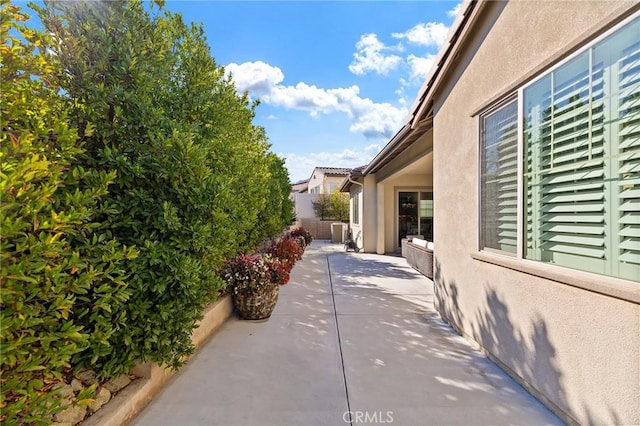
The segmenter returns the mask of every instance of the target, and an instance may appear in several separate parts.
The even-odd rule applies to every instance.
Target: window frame
[[[478,128],[478,151],[477,164],[478,176],[477,195],[478,199],[477,208],[478,227],[476,252],[472,254],[472,258],[582,288],[626,300],[640,303],[640,294],[637,290],[638,282],[624,278],[577,269],[567,266],[525,258],[525,241],[524,218],[526,205],[524,174],[525,170],[524,157],[525,144],[524,135],[525,114],[524,95],[525,90],[584,53],[588,52],[598,44],[636,19],[640,18],[640,11],[636,11],[607,30],[578,47],[568,55],[540,70],[532,77],[476,114]],[[482,203],[483,187],[484,131],[484,119],[508,105],[515,100],[517,104],[517,237],[517,248],[515,254],[502,250],[484,247],[484,222]],[[593,281],[594,276],[599,278],[599,283]]]
[[[352,193],[353,195],[351,198],[352,202],[351,203],[351,215],[352,221],[350,222],[354,225],[360,225],[360,197],[362,193],[362,189],[358,189]]]
[[[478,239],[478,251],[502,255],[512,258],[519,257],[521,240],[520,231],[521,222],[520,207],[521,200],[519,183],[521,170],[520,133],[520,116],[521,112],[520,107],[520,98],[517,92],[513,92],[493,104],[479,115],[479,141],[478,170],[479,174],[478,179],[478,219],[478,228],[479,232]],[[486,118],[498,112],[504,108],[511,105],[516,100],[517,115],[516,120],[518,128],[517,145],[517,186],[516,190],[517,218],[517,222],[516,253],[512,253],[502,250],[490,247],[486,247],[485,240],[483,220],[483,205],[482,203],[484,190],[483,185],[483,175],[484,166],[483,162],[486,143],[485,138],[486,130],[484,125]]]

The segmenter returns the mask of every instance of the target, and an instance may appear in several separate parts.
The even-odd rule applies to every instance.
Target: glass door
[[[433,241],[433,193],[429,192],[420,192],[420,209],[419,213],[420,217],[420,235],[423,235],[424,238],[429,241]]]
[[[399,226],[398,245],[399,247],[401,244],[401,240],[409,235],[419,235],[418,202],[419,192],[399,192],[398,219]]]
[[[401,240],[409,235],[419,235],[432,242],[433,238],[433,193],[429,192],[409,191],[398,192],[398,246],[401,246]]]

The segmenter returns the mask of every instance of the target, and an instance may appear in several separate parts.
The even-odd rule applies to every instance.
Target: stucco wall
[[[308,192],[311,193],[321,193],[319,189],[315,189],[318,187],[322,187],[323,182],[324,178],[324,173],[321,172],[315,169],[314,170],[309,180],[308,185]]]
[[[333,190],[339,190],[340,186],[346,177],[342,176],[338,176],[327,175],[325,176],[324,191],[323,193],[331,194],[330,187],[331,184],[335,184],[335,188],[337,188]]]
[[[434,218],[436,305],[442,316],[479,344],[539,397],[561,415],[584,424],[640,424],[640,306],[631,302],[573,287],[474,259],[472,255],[478,251],[478,118],[471,115],[482,105],[501,94],[525,75],[558,53],[570,49],[580,33],[603,23],[602,19],[622,4],[607,2],[514,1],[491,3],[482,15],[483,25],[474,27],[470,48],[455,58],[459,68],[449,71],[449,81],[436,93],[434,127]]]
[[[346,176],[327,175],[320,171],[315,169],[309,181],[308,186],[308,192],[319,191],[316,193],[323,193],[328,194],[330,193],[329,189],[331,183],[335,184],[337,189],[344,180]]]
[[[315,218],[316,216],[313,207],[313,202],[318,198],[318,194],[296,193],[294,198],[295,216],[297,219],[308,218]]]
[[[377,219],[376,181],[374,175],[369,175],[364,178],[362,213],[362,220],[361,224],[362,228],[363,248],[365,252],[375,253],[376,249],[377,237],[376,233]]]

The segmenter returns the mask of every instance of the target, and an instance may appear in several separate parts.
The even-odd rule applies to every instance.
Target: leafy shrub
[[[323,220],[331,218],[331,203],[330,194],[319,194],[315,201],[312,201],[312,205],[316,216]]]
[[[300,227],[290,231],[289,235],[293,237],[303,237],[304,241],[304,245],[307,246],[311,244],[313,240],[313,238],[311,234],[308,230],[303,227]]]
[[[181,17],[137,0],[95,2],[50,2],[39,12],[46,30],[54,35],[48,47],[54,54],[62,74],[61,86],[69,100],[77,126],[83,132],[88,122],[97,130],[84,138],[89,155],[81,159],[86,170],[117,172],[107,198],[111,211],[102,218],[120,243],[137,247],[140,255],[128,263],[130,296],[127,306],[128,327],[117,328],[110,337],[118,352],[97,360],[102,366],[101,375],[108,376],[140,359],[178,367],[193,348],[189,337],[206,303],[214,298],[225,285],[218,275],[224,259],[255,246],[267,233],[281,232],[283,193],[271,188],[272,178],[287,179],[286,174],[268,151],[269,146],[263,129],[252,124],[255,104],[250,104],[247,95],[238,95],[233,82],[211,56],[202,27],[185,25]],[[274,210],[266,207],[269,203],[279,207]]]
[[[19,8],[3,1],[0,8],[1,20],[2,89],[0,93],[0,112],[2,127],[0,139],[0,218],[1,222],[0,319],[1,423],[6,424],[36,424],[48,422],[48,416],[60,409],[60,401],[53,397],[56,392],[53,386],[73,366],[90,363],[115,351],[110,339],[114,331],[126,323],[124,305],[130,294],[126,284],[125,260],[136,257],[136,252],[119,244],[99,219],[112,208],[103,201],[115,174],[82,168],[76,160],[84,153],[76,129],[70,126],[64,102],[58,93],[54,66],[46,55],[37,49],[48,40],[23,24],[28,18]],[[84,135],[91,135],[88,126]]]
[[[47,37],[16,23],[27,19],[17,8],[2,0],[2,57],[0,191],[1,231],[0,350],[2,423],[42,423],[60,406],[52,397],[54,383],[66,372],[90,366],[105,378],[127,372],[136,360],[166,363],[175,368],[194,350],[189,337],[204,307],[225,285],[219,275],[224,259],[255,246],[266,236],[279,233],[290,219],[287,172],[281,159],[270,153],[264,129],[253,125],[255,103],[238,94],[232,80],[211,56],[202,27],[185,25],[179,15],[168,13],[142,1],[46,2],[43,8],[36,6]],[[284,265],[274,260],[265,273],[272,280]]]
[[[284,160],[272,153],[268,153],[267,159],[269,166],[270,179],[267,185],[268,194],[266,196],[266,202],[263,208],[258,215],[257,226],[254,228],[252,241],[260,241],[266,238],[281,234],[286,226],[288,226],[293,220],[294,204],[289,198],[291,187],[287,170],[284,165]]]
[[[336,191],[330,195],[330,208],[329,215],[332,219],[339,220],[344,222],[349,220],[349,195],[345,193]]]

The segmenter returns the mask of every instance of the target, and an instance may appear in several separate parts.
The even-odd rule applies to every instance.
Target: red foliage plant
[[[290,272],[295,264],[302,256],[304,249],[297,238],[287,236],[277,240],[272,246],[267,249],[267,253],[273,257],[279,259],[285,269]]]

